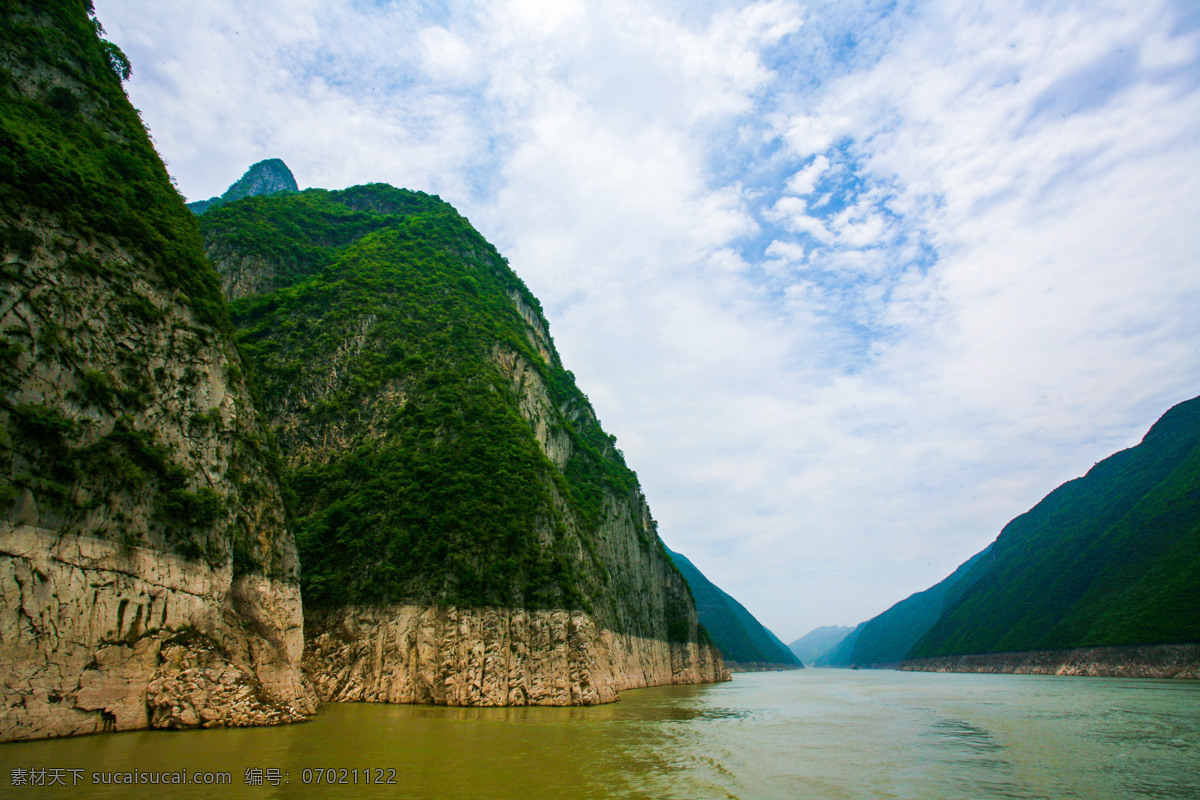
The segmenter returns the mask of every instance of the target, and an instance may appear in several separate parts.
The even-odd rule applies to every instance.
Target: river
[[[543,798],[648,798],[772,800],[855,798],[1200,798],[1200,682],[1035,676],[911,673],[883,671],[807,670],[736,675],[732,683],[694,687],[667,687],[626,692],[621,702],[603,707],[482,709],[354,704],[327,706],[311,723],[273,728],[128,733],[0,745],[0,795],[12,798],[347,798],[436,798],[440,800],[539,800]],[[222,785],[117,785],[98,782],[151,771],[174,773],[169,779],[220,781]]]

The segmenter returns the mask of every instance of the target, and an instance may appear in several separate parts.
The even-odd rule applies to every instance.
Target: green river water
[[[628,691],[620,703],[592,708],[465,709],[369,704],[329,705],[310,723],[274,728],[129,733],[0,745],[0,796],[7,798],[346,798],[443,798],[447,800],[538,800],[542,798],[739,798],[743,800],[865,798],[1200,798],[1200,682],[992,675],[954,675],[877,671],[807,670],[739,675],[729,684]],[[229,780],[222,785],[114,785],[97,782],[112,774],[151,772],[186,773],[189,780]]]

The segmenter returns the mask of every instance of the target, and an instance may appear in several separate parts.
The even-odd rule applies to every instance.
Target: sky
[[[558,349],[641,482],[663,538],[788,643],[820,625],[854,625],[940,580],[1058,485],[1138,440],[1168,407],[1200,394],[1200,6],[1192,0],[986,1],[465,0],[451,3],[350,0],[94,0],[98,18],[134,66],[127,88],[181,192],[191,201],[220,194],[257,160],[282,157],[303,187],[339,188],[376,181],[438,194],[471,220],[541,300]]]

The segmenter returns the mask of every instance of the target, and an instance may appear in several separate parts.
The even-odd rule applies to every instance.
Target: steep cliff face
[[[671,642],[660,639],[621,634],[599,626],[594,615],[582,611],[395,605],[382,607],[350,606],[332,611],[308,612],[309,636],[303,663],[323,700],[416,703],[466,706],[593,705],[618,700],[620,690],[670,684],[695,684],[728,679],[716,650],[696,641]]]
[[[0,561],[0,741],[136,728],[273,723],[297,719],[313,705],[301,681],[302,625],[295,544],[286,525],[265,431],[251,403],[215,276],[204,260],[197,231],[119,85],[123,55],[99,39],[84,2],[8,4],[4,8],[0,84]]]
[[[611,701],[622,687],[724,678],[722,661],[699,627],[690,591],[663,547],[635,478],[558,358],[537,302],[492,247],[449,206],[434,197],[377,185],[241,201],[201,217],[207,248],[233,294],[274,287],[236,300],[233,312],[284,457],[302,556],[308,648],[304,664],[326,699],[410,699],[446,703],[586,703]]]

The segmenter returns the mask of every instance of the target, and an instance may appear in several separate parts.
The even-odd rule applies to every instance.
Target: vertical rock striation
[[[314,705],[301,677],[302,623],[295,544],[285,522],[267,433],[252,406],[215,275],[204,259],[198,232],[119,85],[129,66],[87,15],[89,3],[6,4],[0,22],[0,317],[0,741],[138,728],[262,724],[297,720]]]
[[[600,628],[592,615],[575,610],[534,611],[506,608],[463,609],[452,607],[399,605],[383,607],[346,607],[333,612],[309,612],[310,636],[303,661],[323,700],[437,704],[458,706],[591,705],[617,701],[620,690],[668,684],[696,684],[726,679],[720,659],[713,649],[695,642],[668,642],[660,639],[623,635]]]

